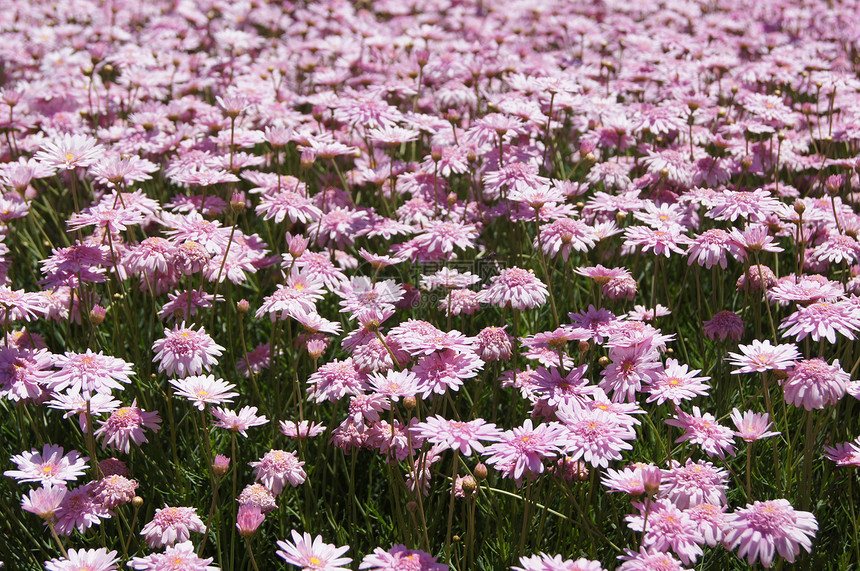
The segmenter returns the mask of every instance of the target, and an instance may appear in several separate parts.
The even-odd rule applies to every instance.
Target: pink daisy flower
[[[544,471],[543,458],[555,458],[560,453],[564,443],[565,429],[558,423],[539,424],[537,428],[533,426],[531,419],[526,419],[522,426],[500,434],[501,441],[486,448],[485,453],[488,457],[486,462],[493,465],[506,477],[519,481],[526,472],[530,474],[539,474]]]
[[[683,567],[681,562],[670,554],[662,552],[652,547],[643,547],[637,552],[627,549],[625,551],[625,555],[619,556],[620,560],[625,561],[616,571],[692,571],[687,568]]]
[[[565,559],[560,555],[550,556],[544,553],[536,555],[520,557],[520,564],[522,567],[511,566],[512,571],[605,571],[600,562],[583,558],[575,560],[569,559]]]
[[[316,302],[322,298],[324,292],[322,282],[316,280],[297,270],[293,270],[287,281],[286,285],[279,285],[273,294],[264,298],[263,303],[255,313],[255,317],[259,319],[269,314],[271,320],[275,321],[279,313],[281,321],[294,316],[311,313],[316,313]]]
[[[45,562],[45,567],[47,571],[112,571],[118,569],[116,564],[119,560],[116,551],[109,551],[105,548],[98,548],[100,549],[81,550],[69,549],[65,558],[61,559],[55,559]]]
[[[15,401],[40,398],[49,384],[54,372],[50,370],[56,357],[44,349],[31,350],[10,345],[0,348],[0,397]]]
[[[360,424],[364,422],[375,422],[380,420],[380,413],[391,408],[388,399],[383,395],[375,394],[365,394],[352,396],[350,400],[348,411],[348,417],[356,424]]]
[[[727,269],[727,253],[731,254],[736,260],[742,260],[745,256],[744,250],[731,240],[729,233],[721,229],[712,229],[706,231],[690,240],[687,251],[688,259],[688,265],[692,265],[694,261],[708,269],[718,264],[723,269]]]
[[[47,520],[53,518],[55,513],[61,504],[69,489],[64,485],[56,486],[48,485],[45,487],[41,487],[30,490],[29,494],[22,497],[22,509],[35,514],[41,518]]]
[[[197,557],[193,544],[189,541],[183,541],[167,547],[163,553],[151,554],[145,557],[134,557],[126,565],[138,571],[164,571],[174,569],[188,571],[218,571],[218,567],[208,565],[214,560],[210,557],[205,559]]]
[[[860,261],[860,243],[857,239],[847,235],[834,233],[824,242],[815,248],[810,252],[810,256],[817,261],[826,261],[837,265],[846,262],[850,265]]]
[[[131,364],[120,359],[98,353],[94,353],[88,349],[84,354],[69,352],[62,356],[56,354],[53,359],[59,370],[51,376],[51,390],[60,391],[69,386],[73,392],[81,393],[86,397],[94,392],[101,393],[109,393],[114,389],[122,389],[121,383],[129,383],[134,372]]]
[[[199,375],[204,369],[208,371],[213,366],[217,364],[217,358],[224,352],[224,347],[216,344],[212,338],[206,334],[202,326],[197,330],[185,326],[184,321],[180,326],[172,330],[164,329],[165,337],[156,341],[153,345],[153,350],[156,354],[152,361],[159,363],[158,371],[171,376],[176,374],[180,376]]]
[[[458,391],[464,380],[474,378],[483,367],[483,362],[473,352],[458,353],[450,349],[423,356],[413,368],[413,372],[419,380],[419,391],[425,399],[434,394],[444,394],[447,390]]]
[[[409,549],[402,545],[396,544],[386,551],[379,547],[375,548],[373,552],[364,557],[358,569],[374,571],[410,570],[419,571],[447,571],[449,566],[436,562],[436,558],[421,550]]]
[[[103,147],[97,143],[96,139],[85,135],[75,135],[65,134],[62,138],[47,142],[34,157],[48,167],[65,169],[69,170],[78,167],[86,167],[97,161],[104,153]]]
[[[152,520],[143,527],[140,534],[144,536],[150,549],[165,546],[171,546],[178,542],[184,542],[189,540],[191,531],[202,533],[207,528],[196,512],[196,508],[190,507],[166,507],[162,509],[157,509]]]
[[[626,239],[624,245],[631,248],[637,247],[641,247],[643,252],[653,251],[655,255],[663,255],[669,258],[672,252],[682,254],[685,252],[678,246],[681,240],[681,234],[677,228],[666,228],[658,230],[643,226],[630,226],[625,231]]]
[[[249,537],[254,534],[265,519],[265,515],[262,514],[260,507],[250,504],[241,504],[238,510],[236,526],[241,536],[245,537]]]
[[[103,439],[102,445],[103,449],[109,445],[128,454],[131,442],[138,446],[148,442],[143,429],[147,428],[154,432],[159,431],[161,420],[157,412],[147,412],[136,406],[136,399],[131,406],[122,407],[114,411],[107,420],[102,422],[100,428],[95,431],[95,435]]]
[[[78,476],[83,475],[88,466],[86,457],[81,457],[77,451],[73,450],[66,455],[63,454],[64,450],[61,446],[45,444],[41,453],[34,449],[11,457],[10,460],[18,466],[18,470],[9,470],[4,472],[5,476],[11,477],[23,482],[39,482],[44,486],[65,486],[67,482],[76,480]]]
[[[267,488],[261,484],[257,483],[253,483],[246,486],[239,495],[236,501],[241,505],[251,505],[260,508],[262,514],[267,514],[277,509],[276,499],[273,493]]]
[[[722,542],[726,526],[725,517],[726,506],[716,505],[707,503],[703,503],[696,506],[691,507],[685,510],[685,513],[696,526],[698,534],[704,539],[705,544],[713,547]]]
[[[103,518],[109,518],[110,514],[107,509],[95,501],[94,492],[95,482],[90,482],[68,491],[56,511],[55,516],[56,520],[55,525],[56,532],[61,535],[70,535],[76,528],[79,533],[83,533],[93,525],[98,525]]]
[[[46,403],[48,407],[66,411],[62,418],[69,418],[74,415],[78,415],[79,424],[84,433],[88,433],[87,409],[89,408],[90,416],[94,417],[106,413],[110,413],[120,407],[120,401],[113,399],[109,393],[95,393],[87,398],[79,393],[67,391],[66,393],[53,393],[53,398]]]
[[[610,348],[609,354],[610,364],[601,373],[602,378],[598,386],[605,392],[612,392],[612,401],[621,402],[634,402],[636,393],[641,390],[643,382],[649,383],[658,378],[660,374],[661,365],[658,352],[647,344],[637,343],[630,347],[624,346]]]
[[[726,516],[727,529],[723,542],[730,550],[738,549],[738,557],[747,559],[750,566],[759,561],[767,568],[771,567],[776,552],[792,564],[802,548],[809,552],[812,547],[812,539],[818,529],[818,524],[813,514],[803,511],[796,511],[786,499],[778,499],[767,501],[757,501],[740,510]]]
[[[755,340],[749,345],[739,345],[740,353],[727,353],[731,357],[730,364],[740,367],[732,371],[733,374],[761,372],[772,370],[787,370],[801,355],[794,344],[782,344],[774,346],[767,340],[763,341]]]
[[[553,258],[560,254],[565,262],[572,251],[586,252],[595,246],[600,237],[592,226],[581,220],[570,218],[561,218],[540,227],[540,242],[536,237],[533,244],[534,248],[542,247],[544,253]]]
[[[325,425],[304,420],[297,423],[289,420],[279,422],[283,434],[291,438],[309,438],[317,436],[324,433],[326,429]]]
[[[590,399],[597,389],[588,383],[588,379],[584,377],[588,365],[581,365],[570,370],[566,375],[562,375],[554,366],[549,369],[540,366],[535,373],[532,394],[543,403],[552,406],[583,404]]]
[[[709,456],[718,456],[723,459],[726,451],[733,456],[735,455],[732,431],[716,422],[715,417],[709,413],[702,414],[699,407],[693,407],[693,414],[688,414],[679,409],[676,410],[676,418],[664,421],[669,425],[684,429],[685,433],[674,442],[678,443],[689,440],[693,443],[700,445]]]
[[[632,446],[628,441],[635,439],[636,433],[629,424],[622,423],[613,415],[599,409],[582,409],[572,406],[563,406],[557,412],[558,419],[564,423],[567,433],[561,436],[565,439],[564,448],[573,461],[581,459],[595,467],[600,466],[606,468],[610,460],[621,459],[621,450],[631,450]]]
[[[361,394],[365,391],[367,383],[367,376],[359,371],[350,357],[343,361],[337,360],[324,364],[308,378],[308,393],[315,402],[321,403],[327,400],[333,402],[339,400],[348,394],[353,395]]]
[[[450,449],[457,450],[465,456],[470,456],[473,450],[480,455],[484,452],[484,447],[481,441],[498,441],[501,437],[501,431],[496,428],[495,424],[489,423],[480,418],[468,422],[452,421],[437,415],[410,427],[412,433],[432,443],[440,446],[440,450]]]
[[[119,506],[130,502],[136,496],[135,491],[139,486],[137,482],[122,475],[116,474],[106,475],[96,482],[93,491],[93,495],[94,501],[110,511]]]
[[[661,552],[673,551],[686,564],[693,562],[704,553],[699,545],[704,543],[704,539],[697,533],[697,527],[688,516],[668,500],[658,499],[646,502],[634,502],[634,506],[638,508],[641,515],[629,515],[625,517],[629,528],[643,533],[642,546],[655,549]],[[648,520],[644,518],[645,511],[649,511]]]
[[[728,220],[733,222],[740,218],[756,221],[764,221],[767,215],[777,212],[781,205],[779,201],[773,197],[766,190],[760,189],[750,192],[724,189],[722,193],[714,194],[711,198],[711,208],[704,214],[710,218],[717,220]]]
[[[486,362],[492,362],[501,360],[506,361],[511,360],[513,337],[505,331],[507,326],[500,327],[490,326],[481,330],[475,337],[476,351],[480,358]]]
[[[258,461],[248,463],[254,469],[255,481],[260,481],[276,495],[280,494],[287,482],[294,487],[303,483],[307,477],[303,469],[304,462],[299,461],[295,452],[286,452],[282,450],[270,450]]]
[[[823,336],[832,344],[836,344],[836,331],[849,339],[855,339],[855,332],[860,331],[860,310],[851,302],[847,300],[833,303],[817,302],[800,308],[781,322],[780,329],[786,329],[782,336],[796,336],[796,340],[799,341],[810,335],[814,341],[819,341]]]
[[[371,373],[369,380],[370,385],[376,393],[386,396],[393,402],[398,402],[401,397],[415,396],[419,389],[419,382],[415,374],[408,370],[398,371],[390,370],[383,373]]]
[[[786,402],[807,410],[822,409],[829,405],[836,404],[846,393],[851,376],[841,368],[837,359],[830,366],[822,359],[815,359],[798,361],[788,374],[788,378],[783,381],[783,389]]]
[[[642,470],[637,466],[627,467],[619,471],[609,468],[604,473],[601,480],[602,485],[608,488],[610,492],[623,492],[633,496],[637,496],[642,495],[645,491],[644,480]]]
[[[769,298],[779,301],[783,305],[787,305],[791,301],[806,303],[823,301],[832,302],[844,296],[844,289],[841,283],[832,281],[818,274],[796,276],[792,274],[779,279],[776,285],[769,290]]]
[[[220,407],[211,409],[212,414],[219,420],[213,424],[213,426],[240,433],[243,437],[247,437],[247,429],[256,426],[260,426],[269,422],[265,416],[257,416],[257,407],[245,406],[238,412]]]
[[[535,276],[533,271],[514,267],[501,270],[499,275],[491,278],[491,285],[484,290],[483,295],[486,302],[502,307],[509,306],[518,310],[536,307],[544,304],[548,295],[548,291],[545,285]]]
[[[664,371],[648,382],[647,390],[650,394],[646,402],[656,402],[660,405],[669,400],[678,405],[684,400],[689,400],[701,395],[707,395],[711,387],[705,383],[711,377],[695,377],[701,370],[688,370],[688,365],[680,365],[676,359],[667,359]]]
[[[713,316],[711,320],[704,322],[704,336],[712,340],[718,340],[723,341],[730,340],[737,343],[743,337],[744,331],[744,325],[740,316],[733,312],[724,310],[717,313]]]
[[[833,446],[824,446],[823,450],[826,458],[836,463],[837,466],[843,466],[860,467],[860,437],[851,442],[840,443]]]
[[[751,410],[745,411],[742,415],[739,409],[734,408],[732,413],[731,418],[737,429],[735,435],[747,442],[753,442],[765,438],[775,436],[781,434],[779,432],[768,431],[772,424],[767,413],[755,413]]]
[[[349,550],[349,546],[336,547],[335,545],[324,543],[320,534],[312,539],[309,533],[300,534],[295,530],[291,530],[292,542],[286,541],[277,541],[278,549],[276,554],[290,564],[301,568],[305,571],[329,571],[346,570],[348,564],[352,562],[351,558],[341,556]]]
[[[669,469],[664,471],[659,493],[661,497],[667,498],[679,508],[684,509],[704,503],[719,505],[724,505],[727,500],[726,496],[728,476],[726,470],[715,467],[712,463],[703,461],[694,462],[688,458],[684,466],[673,460]]]
[[[221,379],[217,379],[212,375],[196,375],[177,379],[170,380],[170,384],[177,389],[176,395],[185,397],[195,405],[199,410],[203,411],[208,403],[218,405],[229,402],[240,393],[230,391],[236,386]]]

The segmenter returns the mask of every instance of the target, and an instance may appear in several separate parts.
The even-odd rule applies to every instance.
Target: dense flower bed
[[[855,2],[714,1],[556,2],[289,2],[197,0],[118,2],[9,1],[0,12],[0,301],[5,339],[0,350],[1,559],[8,568],[59,571],[301,569],[595,571],[747,568],[751,565],[846,569],[860,564],[858,516],[853,497],[860,457],[856,336],[860,330],[860,155],[860,9]]]

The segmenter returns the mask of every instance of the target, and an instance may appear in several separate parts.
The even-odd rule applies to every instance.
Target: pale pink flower
[[[103,449],[109,445],[128,454],[131,441],[138,445],[149,442],[144,433],[144,427],[154,432],[159,430],[161,420],[157,412],[147,412],[136,406],[136,399],[132,405],[116,409],[107,420],[101,422],[101,427],[95,431],[95,436],[103,438],[102,445]]]
[[[277,541],[278,549],[276,554],[290,564],[301,568],[306,571],[329,571],[346,570],[352,559],[347,557],[341,557],[348,551],[349,546],[336,547],[332,544],[324,543],[320,534],[312,539],[309,533],[300,534],[295,530],[291,530],[292,542],[286,541]]]
[[[65,558],[61,559],[55,559],[45,562],[45,567],[46,571],[112,571],[117,569],[117,562],[120,560],[117,556],[117,551],[109,551],[104,548],[86,550],[82,549],[78,550],[73,549],[69,549]]]
[[[270,450],[258,461],[248,463],[254,468],[255,481],[260,481],[276,495],[280,494],[287,482],[294,487],[303,483],[307,477],[302,467],[306,463],[299,461],[295,452],[286,452],[282,450]]]
[[[753,442],[760,439],[775,436],[781,434],[779,432],[768,431],[772,424],[767,413],[755,413],[751,410],[747,410],[742,415],[739,409],[734,408],[730,417],[738,430],[734,434],[747,442]]]
[[[801,355],[794,344],[782,344],[774,346],[767,340],[763,341],[755,340],[749,345],[739,345],[740,353],[727,353],[731,357],[730,364],[740,367],[732,371],[733,374],[763,372],[770,370],[784,370],[790,368]]]
[[[740,510],[726,516],[727,530],[723,542],[730,550],[738,549],[738,556],[746,559],[751,566],[760,560],[763,566],[769,568],[772,564],[776,552],[792,564],[802,548],[809,552],[812,548],[812,539],[818,529],[818,524],[812,513],[795,510],[786,499],[778,499],[767,501],[757,501]]]
[[[709,413],[702,414],[699,407],[693,407],[693,414],[688,414],[677,408],[675,418],[666,420],[665,423],[682,429],[686,432],[674,442],[678,443],[688,440],[701,446],[704,451],[710,456],[718,456],[723,459],[726,451],[733,456],[735,455],[734,444],[732,440],[733,432],[729,429],[717,423],[715,417]]]
[[[247,429],[256,426],[260,426],[269,422],[265,416],[257,416],[257,407],[246,406],[237,412],[221,407],[211,409],[212,414],[219,420],[213,424],[213,426],[240,433],[243,437],[247,437]]]
[[[202,326],[197,330],[185,326],[184,322],[174,330],[164,329],[165,337],[154,342],[152,350],[156,352],[153,362],[159,362],[158,371],[171,375],[178,374],[179,376],[198,375],[204,370],[210,370],[224,350],[222,346],[218,345],[204,330]]]
[[[169,382],[177,390],[175,394],[186,398],[194,404],[199,410],[203,411],[208,403],[218,405],[229,402],[240,393],[230,391],[236,386],[221,379],[217,379],[212,375],[196,375],[177,379],[173,379]]]
[[[548,295],[548,291],[545,285],[535,276],[533,271],[515,267],[511,267],[501,271],[499,275],[491,278],[491,284],[483,293],[485,302],[502,307],[509,306],[518,310],[536,307],[544,304]]]
[[[189,540],[191,531],[202,533],[207,528],[196,512],[196,508],[190,507],[170,507],[166,506],[162,509],[157,509],[152,520],[143,527],[139,535],[145,536],[148,546],[154,548],[165,546],[171,546],[178,542],[184,542]]]
[[[68,490],[65,485],[56,486],[48,485],[30,490],[29,494],[22,497],[22,509],[35,514],[41,518],[46,520],[50,520],[61,504]]]
[[[88,466],[87,462],[88,458],[80,456],[78,452],[74,450],[65,455],[63,447],[49,444],[45,444],[41,453],[34,449],[11,457],[10,460],[18,466],[18,470],[8,470],[4,472],[5,476],[11,477],[23,482],[39,482],[44,486],[54,485],[65,486],[67,482],[76,480],[78,476],[83,475]]]
[[[838,360],[829,365],[822,359],[817,358],[798,361],[788,374],[787,378],[782,382],[785,401],[797,407],[802,407],[807,410],[822,409],[829,405],[834,405],[845,396],[848,384],[851,380],[850,375],[842,369]]]
[[[166,571],[170,570],[197,571],[218,571],[218,567],[208,565],[214,560],[210,558],[202,559],[196,555],[195,548],[190,541],[183,541],[167,547],[163,553],[151,554],[145,557],[134,557],[126,564],[137,571]]]

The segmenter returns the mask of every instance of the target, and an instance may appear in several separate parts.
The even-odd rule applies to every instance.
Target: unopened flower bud
[[[840,175],[830,175],[826,180],[825,184],[825,188],[827,193],[832,196],[837,195],[843,183],[843,177]]]
[[[231,197],[230,204],[231,210],[236,214],[240,213],[245,209],[246,205],[245,198],[243,193],[237,192],[233,192]]]
[[[310,150],[302,151],[300,160],[301,168],[304,170],[308,170],[313,167],[314,164],[317,157],[316,153]]]
[[[476,491],[477,487],[477,482],[475,478],[471,476],[466,476],[462,479],[461,484],[463,492],[467,495],[471,495]]]
[[[590,348],[590,346],[588,342],[583,340],[579,342],[578,347],[579,351],[582,353],[586,353]]]
[[[403,400],[403,405],[406,409],[410,411],[414,409],[417,405],[417,400],[415,396],[406,396]]]
[[[476,465],[473,471],[474,476],[477,481],[480,482],[486,479],[488,475],[488,469],[484,463],[480,463]]]
[[[90,312],[89,316],[90,322],[94,325],[99,325],[103,323],[105,319],[106,313],[106,309],[99,305],[94,305]]]
[[[598,361],[599,365],[604,367],[608,365],[610,361],[608,357],[606,356],[601,356]]]
[[[142,506],[144,502],[143,498],[139,496],[135,496],[132,500],[131,502],[132,504],[136,509],[141,507]]]
[[[430,52],[425,49],[420,49],[415,51],[416,61],[420,67],[427,65],[430,56]]]
[[[431,152],[431,159],[435,162],[439,162],[442,158],[442,152],[439,148],[434,148]]]
[[[805,212],[806,208],[805,204],[801,199],[800,201],[799,199],[794,201],[793,207],[795,211],[798,215],[802,215]]]
[[[658,493],[662,479],[662,472],[659,467],[651,465],[647,465],[640,468],[644,489],[649,496],[653,496]]]
[[[450,192],[447,196],[447,203],[449,207],[453,207],[457,202],[457,194],[454,192]]]
[[[239,532],[242,537],[251,537],[257,530],[265,518],[260,507],[251,503],[245,503],[240,506],[237,515],[237,521],[236,526]]]
[[[290,255],[294,258],[300,257],[305,251],[309,243],[309,239],[303,236],[299,235],[294,236],[288,233],[287,232],[286,239]]]
[[[250,307],[249,303],[246,299],[242,299],[236,303],[237,311],[241,314],[247,314]]]
[[[418,505],[416,501],[410,501],[406,503],[406,508],[408,512],[413,513],[418,509]]]
[[[220,477],[224,475],[228,472],[230,463],[230,459],[223,455],[217,454],[214,459],[212,468],[215,475]]]

